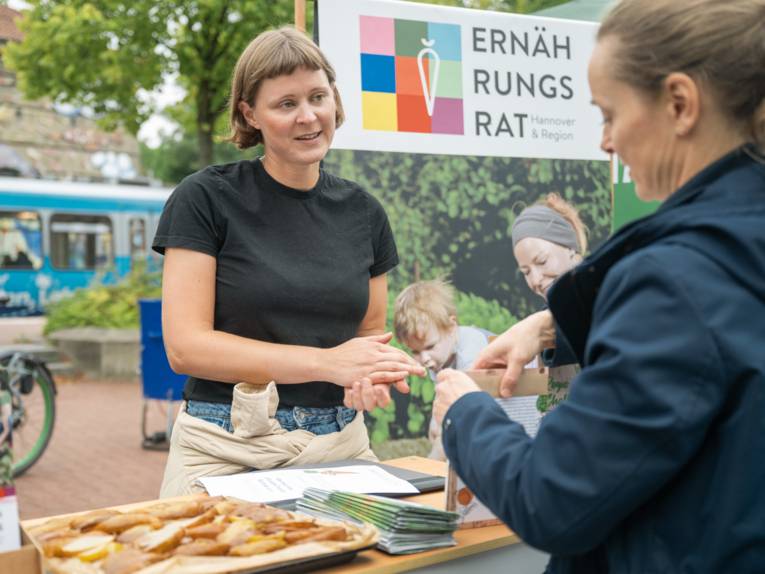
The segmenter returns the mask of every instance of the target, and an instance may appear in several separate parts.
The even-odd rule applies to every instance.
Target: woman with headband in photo
[[[513,254],[529,288],[546,301],[548,290],[558,277],[580,263],[587,249],[587,229],[581,220],[576,209],[556,193],[550,193],[542,201],[523,210],[513,223],[512,230]],[[549,394],[538,397],[537,408],[542,413],[548,412],[567,397],[569,383],[579,371],[576,359],[569,349],[560,346],[556,351],[543,352],[542,357],[550,367]],[[481,354],[476,361],[476,368],[489,368],[493,366]]]

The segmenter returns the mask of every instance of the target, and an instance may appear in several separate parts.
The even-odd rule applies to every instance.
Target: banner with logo
[[[596,24],[384,0],[319,0],[319,43],[337,70],[338,85],[347,113],[347,124],[337,133],[335,147],[345,149],[447,154],[570,159],[608,159],[599,148],[600,114],[591,104],[587,78],[587,62],[594,45]]]
[[[602,242],[611,231],[611,174],[607,155],[600,151],[601,113],[591,104],[586,71],[596,32],[595,24],[387,0],[318,0],[318,42],[337,71],[337,82],[346,114],[346,121],[339,129],[323,167],[333,174],[357,182],[381,201],[391,222],[401,262],[389,275],[389,327],[392,319],[393,300],[403,288],[419,280],[447,278],[457,290],[457,322],[499,334],[520,319],[544,306],[544,300],[530,289],[515,260],[510,233],[514,219],[524,209],[554,191],[576,208],[588,228],[591,248]],[[397,395],[387,410],[377,409],[368,419],[371,439],[377,450],[390,439],[407,438],[424,442],[435,388],[431,379],[412,379],[410,395]],[[381,458],[429,451],[415,450],[379,451]]]

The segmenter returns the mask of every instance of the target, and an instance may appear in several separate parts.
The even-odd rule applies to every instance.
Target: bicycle
[[[11,347],[0,348],[0,388],[9,392],[11,396],[11,404],[13,471],[13,478],[20,476],[39,460],[47,447],[53,432],[55,420],[55,396],[57,392],[54,379],[45,362],[27,350]]]

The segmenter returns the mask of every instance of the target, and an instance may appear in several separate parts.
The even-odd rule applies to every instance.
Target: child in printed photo
[[[427,369],[431,379],[435,382],[438,372],[446,368],[461,370],[469,369],[478,355],[488,344],[494,334],[480,327],[459,325],[454,290],[448,282],[438,279],[414,283],[405,288],[397,297],[394,307],[394,331],[397,338],[411,353],[414,358]],[[535,407],[537,396],[497,400],[511,418],[522,410],[532,414],[531,419],[538,423],[538,414]],[[427,435],[433,447],[428,457],[439,460],[446,460],[441,441],[441,427],[431,418]]]

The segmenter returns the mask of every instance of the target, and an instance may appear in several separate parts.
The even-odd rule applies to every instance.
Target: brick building
[[[67,180],[107,181],[140,179],[139,147],[136,139],[125,131],[105,132],[91,119],[74,110],[56,106],[45,100],[32,102],[25,100],[17,88],[14,74],[3,66],[2,49],[5,43],[22,40],[23,35],[15,23],[23,14],[0,4],[0,174]]]

